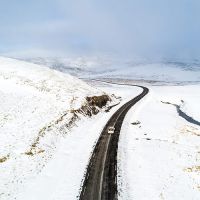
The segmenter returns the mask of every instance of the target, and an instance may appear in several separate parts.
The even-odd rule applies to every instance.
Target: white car
[[[113,127],[109,127],[108,129],[108,133],[111,134],[113,134],[115,130],[115,128]]]

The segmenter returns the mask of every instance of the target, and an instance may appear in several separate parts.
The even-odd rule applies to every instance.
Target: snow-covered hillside
[[[0,148],[0,199],[15,199],[19,188],[23,188],[23,183],[30,179],[34,178],[37,174],[41,172],[53,155],[53,151],[57,147],[59,139],[65,136],[76,119],[83,114],[75,112],[84,107],[83,113],[88,111],[87,106],[88,102],[85,97],[92,96],[103,96],[103,92],[70,75],[66,74],[38,65],[7,58],[0,57],[0,62]]]
[[[135,60],[131,61],[127,61],[122,59],[116,59],[96,57],[79,57],[77,58],[32,58],[26,59],[31,62],[40,64],[44,64],[54,69],[72,74],[82,78],[112,78],[137,80],[152,81],[156,81],[168,83],[187,82],[200,82],[200,61],[180,62],[170,62],[166,61],[160,62],[150,62],[146,61],[144,62]]]

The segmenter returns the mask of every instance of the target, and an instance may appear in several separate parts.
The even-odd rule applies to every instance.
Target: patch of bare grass
[[[10,156],[9,153],[8,155],[0,158],[0,163],[2,163],[8,160]]]
[[[186,168],[185,167],[184,171],[189,172],[200,172],[200,166],[194,166]]]

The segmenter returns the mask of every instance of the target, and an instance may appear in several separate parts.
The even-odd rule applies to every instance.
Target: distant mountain
[[[113,60],[108,58],[104,59],[96,57],[90,58],[83,57],[68,59],[70,58],[26,58],[25,60],[33,63],[40,64],[47,66],[51,68],[77,76],[81,78],[124,78],[136,80],[148,80],[168,82],[200,82],[200,62],[197,60],[190,62],[170,61],[156,62],[141,62],[129,61]]]

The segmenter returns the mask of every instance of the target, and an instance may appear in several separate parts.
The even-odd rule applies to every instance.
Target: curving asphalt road
[[[149,91],[149,89],[145,87],[137,85],[131,85],[139,87],[143,89],[142,93],[137,96],[122,106],[114,113],[105,126],[96,145],[91,158],[88,166],[87,171],[80,196],[80,200],[117,200],[117,156],[118,144],[119,136],[122,124],[125,117],[130,108],[143,98]],[[112,135],[108,133],[108,129],[111,125],[115,127],[115,131]]]

